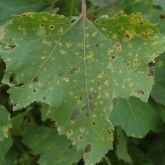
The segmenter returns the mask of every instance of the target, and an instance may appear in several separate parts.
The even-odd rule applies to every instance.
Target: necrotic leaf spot
[[[93,147],[89,144],[88,143],[85,147],[85,152],[87,153],[91,152],[92,148]]]
[[[39,80],[38,76],[35,76],[34,80],[33,78],[33,82],[38,82]]]

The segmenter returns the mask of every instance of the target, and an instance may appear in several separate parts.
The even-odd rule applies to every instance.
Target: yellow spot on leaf
[[[109,86],[110,82],[110,80],[105,80],[104,84],[107,86]]]
[[[69,137],[73,135],[73,130],[72,129],[68,129],[66,133],[67,136]]]
[[[110,62],[107,66],[108,69],[111,69],[112,68],[112,64]]]
[[[85,131],[85,127],[81,127],[79,128],[80,132],[84,132]]]
[[[97,33],[98,32],[93,32],[91,36],[92,37],[96,37]]]
[[[108,98],[110,95],[110,90],[108,90],[110,89],[106,90],[105,94]]]
[[[105,72],[103,71],[97,75],[97,78],[101,78],[100,79],[105,77]]]
[[[61,48],[60,52],[62,55],[66,54],[66,51],[62,49]]]
[[[45,29],[45,24],[43,23],[41,23],[40,26],[41,29]]]
[[[69,78],[67,77],[63,77],[63,79],[65,82],[69,82]]]
[[[72,43],[70,42],[66,42],[66,46],[67,48],[71,48],[72,47]]]
[[[51,24],[53,25],[49,25],[49,29],[53,31],[55,29],[55,25]]]
[[[7,138],[8,137],[9,127],[10,126],[5,126],[2,128],[4,137]]]
[[[114,50],[120,52],[121,52],[122,48],[122,45],[118,42],[114,44],[113,49]]]

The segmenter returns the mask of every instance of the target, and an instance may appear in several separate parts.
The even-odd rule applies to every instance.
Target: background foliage
[[[0,164],[5,165],[64,165],[75,164],[126,165],[165,165],[165,56],[164,52],[165,36],[165,5],[164,0],[87,0],[87,12],[89,21],[79,17],[81,13],[81,0],[75,0],[0,0],[0,81]],[[89,72],[90,81],[86,80],[87,73],[80,70]],[[86,50],[83,46],[85,40]]]

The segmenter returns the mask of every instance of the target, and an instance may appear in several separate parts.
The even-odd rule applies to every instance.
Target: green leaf
[[[11,123],[9,114],[5,108],[0,105],[0,142],[4,140],[6,138],[8,138],[9,134],[9,130],[11,127]]]
[[[107,3],[113,2],[115,0],[88,0],[91,2],[95,5],[97,6],[101,5],[105,5]]]
[[[121,129],[117,128],[116,131],[116,137],[117,141],[116,148],[116,154],[118,158],[125,161],[126,162],[130,163],[130,164],[132,163],[132,159],[128,152],[127,145],[127,138],[126,136]]]
[[[147,20],[143,19],[139,13],[132,14],[129,16],[123,13],[121,13],[111,18],[104,16],[97,20],[97,25],[106,36],[112,40],[112,46],[109,50],[111,57],[111,78],[113,98],[121,97],[126,98],[130,96],[135,96],[139,98],[144,101],[147,101],[153,84],[153,76],[149,69],[148,63],[154,60],[157,55],[164,51],[164,47],[165,39],[163,36],[156,35],[157,31],[156,26],[151,23]]]
[[[77,152],[74,146],[72,146],[70,141],[65,138],[67,137],[58,135],[57,131],[53,128],[40,127],[34,126],[26,126],[23,133],[23,142],[32,150],[34,154],[38,155],[39,153],[40,157],[38,163],[41,165],[71,165],[76,162],[81,158],[81,154]]]
[[[164,11],[165,9],[165,1],[163,0],[154,0],[153,3],[157,5],[160,5]]]
[[[0,59],[0,83],[2,79],[4,74],[5,66],[4,62]]]
[[[21,113],[20,113],[13,117],[11,121],[12,123],[12,127],[11,131],[13,135],[21,135],[22,129],[23,120],[26,114],[27,113],[23,112]]]
[[[114,108],[111,114],[110,118],[114,126],[120,126],[126,133],[129,136],[142,138],[143,137],[151,130],[157,130],[159,126],[159,119],[160,119],[157,113],[153,107],[149,104],[145,103],[134,97],[130,97],[129,99],[118,99],[114,100]]]
[[[62,16],[54,15],[46,13],[28,13],[14,17],[5,27],[6,36],[3,40],[4,48],[0,53],[6,64],[6,71],[3,82],[11,86],[9,92],[15,110],[20,109],[36,101],[48,104],[47,116],[56,121],[56,125],[60,134],[65,134],[72,142],[78,150],[84,150],[84,159],[87,164],[94,164],[99,161],[106,154],[109,149],[112,149],[113,137],[113,127],[109,119],[109,114],[112,108],[112,99],[118,97],[128,98],[130,96],[135,96],[145,101],[147,101],[153,82],[152,75],[149,74],[148,62],[154,59],[158,54],[164,50],[164,38],[160,37],[155,26],[148,21],[144,20],[139,14],[133,14],[129,16],[121,14],[111,18],[103,17],[96,22],[97,28],[91,22],[80,17],[71,26],[68,19]],[[10,80],[12,75],[13,81]]]
[[[15,15],[20,14],[24,12],[35,11],[40,11],[44,9],[49,3],[50,2],[52,1],[48,0],[39,0],[41,1],[35,0],[13,0],[15,1],[7,0],[1,0],[0,3],[0,24],[2,24],[10,18],[11,18],[12,15]]]
[[[124,1],[120,1],[117,5],[110,6],[112,7],[105,10],[102,10],[101,14],[102,13],[107,14],[111,13],[111,15],[116,14],[116,12],[118,12],[122,10],[126,12],[128,14],[134,13],[136,12],[140,12],[144,18],[148,19],[154,23],[157,24],[161,33],[165,34],[165,11],[164,11],[160,8],[152,4],[154,3],[150,0],[122,0]]]
[[[6,138],[2,141],[0,141],[0,163],[1,165],[5,165],[6,163],[5,156],[8,151],[10,148],[12,144],[12,140],[11,137],[7,137],[9,138]]]
[[[155,77],[155,83],[153,87],[152,92],[151,94],[153,98],[154,98],[156,102],[161,104],[165,105],[165,54],[164,52],[161,56],[156,59]]]
[[[6,165],[18,165],[17,159],[18,159],[20,152],[14,145],[11,147],[10,148],[6,154],[5,157],[5,161]],[[22,154],[21,157],[22,159]]]
[[[165,123],[165,109],[162,109],[160,115],[161,113],[161,118],[164,123]]]
[[[111,132],[112,126],[108,119],[106,111],[109,111],[109,107],[111,106],[109,99],[109,80],[106,78],[95,81],[95,78],[92,78],[93,74],[97,77],[105,76],[102,70],[108,57],[104,59],[103,64],[97,61],[103,57],[102,49],[106,50],[109,46],[109,42],[99,45],[104,48],[96,50],[97,45],[105,41],[105,39],[90,22],[81,19],[75,23],[66,31],[64,36],[60,36],[60,35],[68,24],[68,20],[60,16],[54,16],[42,14],[32,14],[25,17],[16,17],[7,26],[8,35],[13,37],[17,46],[11,52],[9,49],[3,59],[8,63],[6,75],[11,75],[11,72],[16,74],[16,80],[17,84],[23,83],[25,85],[18,87],[13,87],[9,90],[11,95],[11,99],[13,103],[16,103],[15,109],[22,108],[35,101],[46,102],[57,113],[53,118],[58,121],[58,129],[61,134],[68,134],[79,150],[85,149],[86,153],[84,157],[89,157],[92,162],[97,162],[108,150],[112,148],[113,137]],[[84,49],[84,39],[90,35],[94,36],[91,41],[87,39],[86,46],[90,45],[92,47]],[[24,21],[24,25],[22,25],[23,32],[17,30],[20,22]],[[73,124],[77,114],[77,110],[81,112],[75,124]],[[100,69],[93,73],[92,72],[92,68],[96,68],[100,65]],[[51,28],[55,28],[54,35],[51,36]],[[94,56],[98,57],[96,63],[93,64]],[[42,30],[45,34],[42,36],[37,34]],[[106,85],[102,91],[102,83],[104,83],[105,81]],[[34,43],[40,45],[39,47],[33,47]],[[45,21],[45,17],[49,17],[49,22]],[[99,108],[103,103],[104,101],[104,107],[101,109]],[[67,133],[72,131],[73,128],[74,135]],[[104,72],[108,72],[109,68],[106,68]],[[92,67],[90,67],[89,63],[92,63]],[[99,131],[101,132],[97,135],[95,134]],[[100,138],[102,145],[99,144]],[[96,41],[95,39],[97,35],[98,39]],[[86,27],[86,35],[84,32]],[[17,62],[19,58],[21,62]],[[62,113],[64,108],[65,113]],[[89,73],[86,72],[88,68]],[[45,27],[42,27],[43,23]]]

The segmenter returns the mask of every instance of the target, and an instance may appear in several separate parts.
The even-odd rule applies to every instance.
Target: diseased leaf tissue
[[[3,83],[10,85],[9,94],[15,110],[19,110],[35,102],[39,102],[47,104],[47,109],[46,116],[56,122],[56,126],[59,134],[66,135],[76,147],[78,151],[82,151],[86,164],[95,164],[112,148],[113,138],[113,126],[109,118],[113,106],[112,101],[115,98],[128,98],[131,96],[137,97],[143,101],[147,101],[153,84],[153,77],[149,72],[149,68],[148,63],[150,62],[164,50],[165,39],[160,36],[155,25],[142,18],[139,13],[128,16],[122,13],[111,18],[104,16],[98,19],[95,24],[88,20],[79,17],[72,23],[67,18],[63,16],[45,13],[25,13],[20,16],[15,16],[5,25],[3,37],[0,37],[1,41],[1,47],[0,54],[6,64],[6,69]]]

